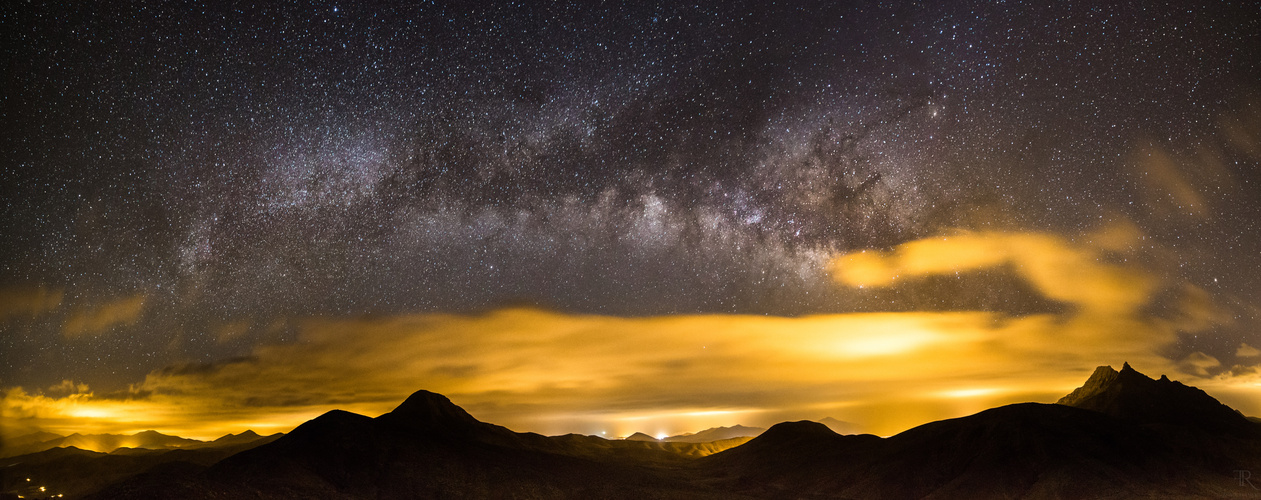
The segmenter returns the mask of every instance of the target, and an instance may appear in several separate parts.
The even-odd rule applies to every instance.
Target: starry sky
[[[1003,402],[1053,400],[1102,364],[1131,364],[1195,383],[1249,413],[1261,373],[1261,250],[1261,9],[1248,2],[928,2],[666,2],[594,3],[476,2],[88,3],[28,2],[0,6],[5,68],[0,153],[0,377],[8,435],[32,429],[129,431],[156,428],[205,437],[252,428],[284,430],[333,406],[380,413],[418,388],[442,391],[483,419],[539,432],[694,432],[698,426],[834,416],[887,432]]]

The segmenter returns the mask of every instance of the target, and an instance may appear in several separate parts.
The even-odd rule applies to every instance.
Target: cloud
[[[1222,371],[1217,360],[1201,353],[1178,362],[1161,355],[1175,341],[1178,323],[1143,313],[1159,283],[1142,270],[1107,256],[1124,246],[1125,238],[1071,240],[1050,234],[980,232],[913,241],[888,251],[838,255],[831,267],[838,281],[846,285],[884,287],[927,276],[1006,267],[1048,298],[1071,305],[1063,311],[1014,315],[978,310],[857,313],[790,317],[750,315],[690,315],[647,317],[577,315],[527,308],[506,308],[475,315],[407,314],[344,318],[317,317],[299,321],[296,343],[257,346],[246,356],[213,363],[186,363],[151,372],[127,394],[106,396],[79,393],[56,398],[11,389],[3,404],[8,426],[33,426],[77,431],[122,432],[155,428],[164,432],[207,438],[251,428],[261,432],[283,431],[334,407],[374,416],[389,410],[416,389],[445,393],[477,417],[522,431],[626,435],[636,431],[678,433],[719,425],[769,425],[779,421],[830,416],[860,424],[867,433],[891,434],[931,420],[961,416],[993,406],[1024,401],[1052,402],[1082,383],[1095,366],[1128,362],[1142,371],[1214,386],[1233,404],[1257,398],[1252,370],[1230,379],[1209,374]]]
[[[1186,357],[1180,364],[1183,372],[1188,373],[1192,373],[1204,377],[1209,376],[1209,370],[1221,366],[1220,361],[1213,357],[1201,352],[1194,352]]]
[[[63,326],[63,334],[68,338],[73,338],[104,333],[114,326],[135,324],[143,311],[146,299],[145,294],[137,294],[132,296],[115,300],[96,307],[83,307],[76,310],[66,321]]]
[[[56,308],[62,302],[63,294],[62,290],[53,290],[43,287],[12,287],[0,289],[0,321],[4,321],[10,318],[25,316],[34,317]]]
[[[1138,151],[1131,160],[1135,174],[1144,190],[1147,205],[1156,213],[1161,215],[1178,214],[1198,218],[1206,217],[1211,211],[1207,200],[1201,193],[1199,188],[1191,182],[1188,173],[1194,171],[1195,166],[1167,154],[1163,149],[1154,146],[1150,146]]]
[[[226,323],[221,325],[216,329],[215,338],[217,343],[227,343],[245,336],[250,331],[253,326],[253,322],[246,320],[240,320]]]
[[[1132,314],[1149,299],[1157,284],[1156,280],[1140,269],[1107,263],[1099,249],[1074,243],[1062,237],[1046,233],[962,232],[953,235],[908,242],[887,253],[871,251],[843,255],[834,260],[830,267],[837,282],[854,287],[889,287],[905,280],[935,275],[955,274],[1006,266],[1023,278],[1047,298],[1077,306],[1082,314],[1097,316]],[[1109,248],[1122,246],[1125,232],[1114,231],[1101,238]]]
[[[91,394],[89,386],[83,383],[78,383],[67,379],[56,385],[49,387],[46,392],[53,395],[64,395],[87,394]]]
[[[371,415],[387,411],[415,389],[427,389],[447,394],[480,418],[516,429],[550,433],[579,432],[625,435],[635,431],[679,433],[716,425],[757,424],[830,415],[864,424],[867,431],[888,434],[931,420],[959,416],[1001,403],[1031,400],[1052,401],[1084,380],[1093,366],[1127,360],[1139,367],[1166,367],[1143,339],[1100,336],[1097,331],[1047,315],[1014,318],[985,312],[881,313],[785,317],[708,315],[638,318],[569,315],[531,309],[510,309],[472,316],[434,314],[336,320],[314,319],[305,322],[299,343],[258,347],[250,357],[222,363],[177,366],[151,373],[133,389],[148,396],[127,400],[94,397],[72,401],[37,399],[24,403],[47,411],[23,416],[63,426],[112,424],[117,432],[157,427],[164,432],[209,437],[245,429],[285,430],[330,408],[341,408]]]

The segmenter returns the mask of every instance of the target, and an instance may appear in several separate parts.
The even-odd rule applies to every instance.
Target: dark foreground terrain
[[[613,440],[577,435],[551,437],[517,432],[479,421],[441,395],[419,390],[391,412],[375,418],[334,410],[300,426],[291,433],[218,460],[206,455],[194,460],[165,460],[89,493],[88,499],[354,498],[1068,498],[1261,498],[1251,479],[1254,470],[1261,488],[1261,427],[1197,389],[1163,377],[1156,381],[1126,366],[1120,371],[1100,366],[1084,385],[1055,404],[1024,403],[994,408],[970,416],[926,424],[888,438],[865,435],[839,435],[816,422],[779,423],[757,437],[705,443]],[[38,454],[10,459],[6,463],[38,472]],[[76,455],[72,450],[42,452]]]

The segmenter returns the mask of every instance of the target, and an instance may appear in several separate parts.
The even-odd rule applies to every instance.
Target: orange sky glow
[[[0,406],[5,436],[39,429],[59,433],[132,433],[149,429],[203,440],[251,429],[260,433],[283,432],[334,407],[373,416],[389,411],[415,389],[444,393],[479,419],[521,431],[625,436],[637,431],[654,435],[693,432],[709,427],[740,424],[767,426],[780,421],[834,417],[875,435],[889,435],[929,421],[962,416],[1002,404],[1030,401],[1052,402],[1082,383],[1096,366],[1126,362],[1154,377],[1163,374],[1203,389],[1246,414],[1261,415],[1261,373],[1241,365],[1210,378],[1207,371],[1221,362],[1200,353],[1175,361],[1159,354],[1182,331],[1195,331],[1221,321],[1193,286],[1160,282],[1130,258],[1143,239],[1134,227],[1120,222],[1075,239],[1045,233],[963,232],[906,243],[892,250],[838,255],[829,264],[838,286],[880,289],[928,276],[1006,268],[1047,299],[1067,305],[1066,312],[1016,315],[985,311],[880,312],[787,317],[735,315],[693,315],[634,318],[569,314],[524,308],[499,309],[476,315],[431,314],[305,319],[299,342],[258,347],[248,357],[215,363],[175,365],[151,373],[124,398],[97,397],[88,386],[68,381],[56,391],[9,387]],[[1142,308],[1159,289],[1179,290],[1182,312],[1174,318],[1150,317]],[[74,333],[90,332],[94,323],[120,320],[85,317]],[[1238,357],[1261,359],[1261,351],[1241,344]],[[141,306],[138,299],[117,306],[121,310]]]

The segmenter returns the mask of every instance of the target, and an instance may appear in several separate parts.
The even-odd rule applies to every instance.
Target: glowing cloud
[[[62,290],[52,290],[42,287],[29,287],[23,288],[16,287],[0,289],[0,321],[23,316],[34,317],[56,308],[62,301],[63,294]]]
[[[73,313],[66,321],[63,327],[63,332],[66,337],[72,338],[103,333],[114,326],[135,324],[143,310],[146,298],[142,293],[136,295],[115,300],[94,308],[81,308]]]
[[[57,398],[11,388],[0,406],[6,426],[102,432],[131,432],[148,428],[185,436],[207,438],[251,428],[261,432],[284,430],[334,407],[374,415],[390,409],[413,391],[422,388],[446,394],[477,417],[513,428],[550,434],[572,432],[620,436],[637,431],[672,434],[721,425],[766,425],[785,420],[831,416],[860,424],[867,433],[891,434],[931,420],[960,416],[997,405],[1025,401],[1052,402],[1083,382],[1095,366],[1129,361],[1136,369],[1218,387],[1229,405],[1247,402],[1261,391],[1255,371],[1241,370],[1230,378],[1208,376],[1219,361],[1203,355],[1173,362],[1159,353],[1174,340],[1178,322],[1145,316],[1143,309],[1159,283],[1142,270],[1108,260],[1107,254],[1127,244],[1123,227],[1098,244],[1037,233],[965,233],[907,243],[886,253],[870,252],[838,256],[831,266],[838,281],[847,285],[887,287],[899,280],[1006,266],[1046,297],[1074,306],[1066,313],[1015,316],[983,311],[872,313],[787,317],[708,315],[633,318],[567,314],[531,309],[502,309],[479,315],[428,314],[304,320],[297,343],[257,347],[246,357],[209,364],[189,363],[152,372],[123,399],[101,399],[70,384],[75,393]]]
[[[831,263],[831,270],[840,283],[856,287],[887,287],[902,279],[932,275],[958,273],[1007,266],[1026,280],[1047,298],[1077,306],[1085,313],[1096,315],[1130,314],[1149,299],[1157,282],[1139,269],[1104,263],[1103,256],[1092,248],[1075,245],[1061,237],[1044,233],[963,232],[955,235],[909,242],[888,253],[863,252],[841,256]],[[1125,235],[1112,233],[1105,240],[1109,246],[1120,246]]]

